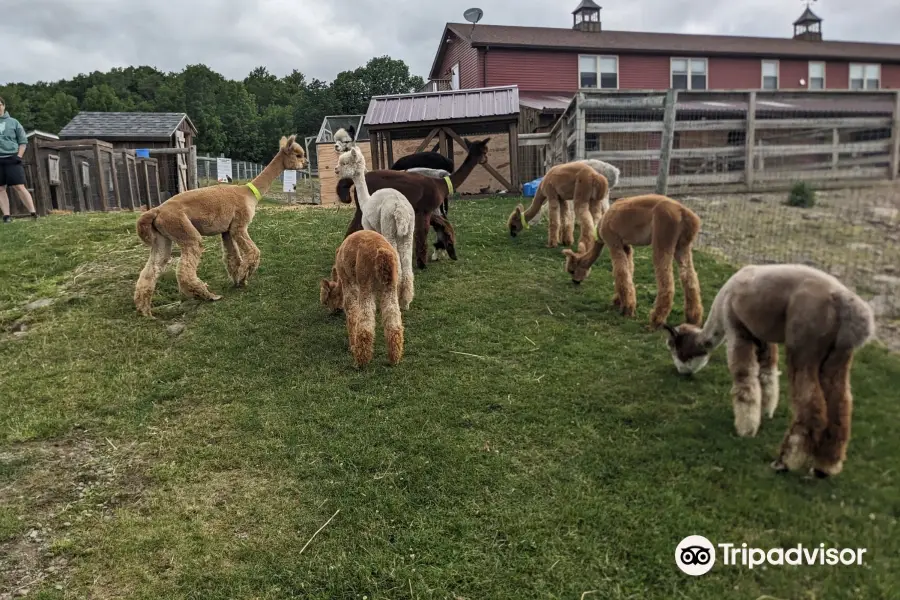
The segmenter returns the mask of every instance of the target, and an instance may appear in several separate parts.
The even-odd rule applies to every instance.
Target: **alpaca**
[[[390,170],[396,170],[411,171],[416,168],[422,168],[447,171],[448,175],[454,171],[454,161],[438,152],[439,142],[429,152],[417,152],[400,158],[391,165]],[[444,200],[440,208],[441,215],[447,216],[449,207],[449,197]],[[462,138],[466,145],[467,151],[471,149],[472,142],[467,138]]]
[[[305,152],[292,135],[281,138],[279,151],[261,173],[246,185],[220,185],[189,190],[175,195],[160,205],[145,212],[136,221],[137,236],[150,248],[150,256],[138,279],[134,294],[135,307],[144,316],[151,316],[151,301],[157,281],[171,258],[172,243],[177,242],[181,249],[181,259],[177,271],[178,287],[182,294],[204,300],[217,301],[222,297],[212,293],[196,273],[203,252],[202,241],[203,236],[221,235],[225,263],[228,274],[236,287],[243,287],[259,266],[260,252],[246,231],[254,217],[257,204],[273,182],[284,170],[305,168],[306,162]]]
[[[608,184],[608,189],[611,190],[617,186],[620,176],[620,170],[612,164],[596,159],[582,159],[574,162],[582,162],[589,165],[600,174],[607,178]],[[549,217],[549,205],[546,203],[541,206],[540,212],[532,219],[527,222],[529,226],[540,224],[545,217]],[[565,205],[568,212],[563,221],[574,226],[574,210],[572,198],[566,200]],[[609,194],[603,199],[604,211],[608,209],[609,205]]]
[[[341,154],[334,169],[335,175],[340,178],[347,177],[353,179],[357,194],[357,200],[362,212],[362,224],[364,229],[375,231],[383,235],[399,254],[401,270],[399,285],[400,303],[403,310],[407,310],[414,296],[414,277],[412,261],[415,215],[413,208],[405,196],[394,188],[383,188],[370,195],[365,179],[366,169],[365,157],[359,147],[355,146],[348,151]]]
[[[579,284],[586,278],[605,245],[609,246],[615,283],[613,302],[625,316],[633,317],[636,309],[636,294],[633,282],[633,246],[652,246],[654,266],[658,289],[654,307],[650,315],[651,328],[656,329],[664,324],[672,308],[674,293],[672,270],[673,257],[678,262],[680,278],[684,292],[684,311],[688,323],[697,324],[702,323],[703,311],[699,283],[692,259],[692,247],[699,233],[701,220],[693,211],[676,201],[662,195],[650,194],[617,200],[605,214],[597,229],[597,240],[584,252],[577,254],[568,249],[562,251],[566,257],[565,268],[575,284]]]
[[[438,261],[443,254],[452,260],[457,260],[455,249],[455,238],[452,227],[449,223],[438,218],[446,214],[442,204],[442,207],[432,212],[432,225],[435,225],[437,239],[433,244],[434,250],[431,256],[431,261]],[[443,169],[423,167],[416,167],[405,170],[406,172],[422,174],[429,177],[437,179],[443,179],[450,176],[450,172]],[[441,223],[445,223],[445,227],[439,227],[434,223]]]
[[[320,302],[333,313],[344,309],[351,353],[358,368],[369,363],[374,351],[376,300],[380,309],[390,364],[398,364],[402,358],[404,342],[404,332],[398,294],[400,266],[400,260],[397,252],[384,236],[372,230],[360,230],[345,238],[338,249],[330,280],[322,278],[320,286]]]
[[[706,365],[711,352],[727,340],[728,365],[733,379],[732,394],[735,430],[740,437],[756,436],[762,420],[762,410],[771,419],[779,401],[778,375],[778,343],[785,346],[793,419],[783,439],[778,457],[771,465],[777,472],[800,469],[812,462],[813,473],[820,478],[836,475],[842,471],[850,436],[852,405],[850,372],[854,352],[873,338],[875,331],[873,311],[869,305],[834,277],[817,269],[798,264],[747,265],[734,274],[716,294],[708,319],[702,329],[695,325],[665,326],[669,334],[666,342],[677,370],[682,374],[695,373]]]
[[[528,227],[527,221],[535,217],[545,201],[549,202],[550,221],[547,246],[554,249],[559,243],[560,209],[565,207],[565,199],[572,197],[575,217],[579,220],[580,229],[579,250],[582,251],[590,245],[591,237],[602,217],[609,207],[608,199],[609,191],[607,178],[600,174],[589,165],[581,162],[572,162],[555,166],[549,170],[541,182],[530,207],[526,211],[522,204],[518,204],[509,218],[507,224],[511,236],[515,238],[521,230]],[[563,211],[563,242],[566,246],[574,243],[574,225],[569,219],[569,211]]]
[[[355,146],[355,127],[351,125],[348,131],[343,128],[338,129],[333,135],[335,149],[339,154],[344,152]]]
[[[488,145],[489,138],[472,143],[469,153],[461,166],[448,177],[441,181],[419,174],[402,171],[380,170],[366,172],[365,179],[370,192],[383,188],[394,188],[401,192],[411,203],[416,213],[416,227],[414,241],[414,249],[417,267],[421,269],[426,269],[428,231],[430,226],[440,230],[450,231],[449,222],[435,214],[435,211],[448,196],[466,180],[477,164],[484,164],[487,160]],[[342,178],[337,185],[339,199],[344,203],[351,203],[350,189],[353,185],[352,179]],[[357,202],[356,211],[346,233],[347,236],[361,228],[361,211]]]

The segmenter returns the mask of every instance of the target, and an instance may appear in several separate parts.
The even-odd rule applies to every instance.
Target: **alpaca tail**
[[[144,244],[152,247],[154,238],[158,235],[158,231],[154,228],[154,222],[160,209],[157,207],[149,210],[141,214],[136,223],[137,234]]]
[[[873,311],[869,304],[852,292],[843,292],[834,296],[838,313],[839,327],[835,343],[835,350],[851,350],[861,347],[874,337],[875,331],[875,323]]]
[[[409,237],[410,239],[414,234],[414,228],[415,218],[414,214],[407,210],[403,210],[410,206],[407,200],[403,200],[404,207],[394,207],[394,220],[396,229],[396,233],[400,239]]]
[[[376,278],[383,286],[388,288],[397,285],[399,280],[399,265],[396,252],[393,248],[389,249],[385,248],[377,248],[374,263],[375,264]]]

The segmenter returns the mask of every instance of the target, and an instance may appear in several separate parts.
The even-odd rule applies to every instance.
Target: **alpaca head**
[[[566,257],[565,264],[565,268],[567,272],[571,277],[574,284],[578,285],[589,276],[594,261],[591,260],[587,252],[583,252],[583,248],[580,244],[579,248],[580,254],[577,254],[569,248],[563,249],[562,253]]]
[[[334,168],[335,176],[341,179],[347,178],[351,179],[365,175],[366,169],[366,164],[364,156],[359,147],[354,146],[349,150],[343,153],[339,156],[338,161]]]
[[[335,150],[339,153],[345,152],[355,145],[354,141],[355,135],[355,127],[351,125],[348,131],[343,128],[338,129],[333,135]]]
[[[295,141],[297,135],[290,136],[281,138],[279,146],[281,162],[284,170],[300,170],[305,168],[307,164],[305,152],[302,146]]]
[[[487,163],[488,149],[488,143],[491,138],[489,137],[482,140],[471,142],[466,140],[468,148],[468,156],[477,158],[477,164],[483,164]]]
[[[508,225],[510,236],[515,237],[527,227],[524,215],[525,211],[524,207],[520,202],[516,207],[508,220]]]
[[[342,289],[339,282],[335,277],[335,271],[333,268],[332,273],[333,279],[322,279],[320,285],[320,303],[328,309],[332,313],[340,312],[343,304]]]
[[[446,221],[439,225],[433,221],[432,222],[436,230],[436,240],[433,245],[436,251],[441,250],[445,251],[451,260],[457,260],[457,255],[455,251],[455,232],[451,224]]]
[[[694,325],[686,323],[674,328],[667,324],[662,324],[667,332],[666,344],[670,352],[676,368],[680,374],[692,374],[698,372],[707,365],[713,344],[710,342],[704,343],[701,339],[701,329]]]

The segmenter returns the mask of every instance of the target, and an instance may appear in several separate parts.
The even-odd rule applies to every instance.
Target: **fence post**
[[[678,90],[674,89],[669,89],[666,94],[665,101],[665,109],[662,136],[661,137],[660,158],[658,166],[658,173],[656,189],[656,194],[665,195],[668,193],[668,179],[670,168],[671,152],[674,139],[674,132],[677,114],[677,102]]]
[[[99,144],[96,141],[93,146],[93,153],[96,164],[96,182],[95,191],[97,191],[100,204],[99,210],[103,211],[107,211],[108,209],[106,193],[107,195],[104,173]]]
[[[895,180],[900,176],[900,90],[894,93],[894,106],[893,115],[892,138],[891,167],[890,179]]]
[[[576,129],[575,152],[575,160],[584,160],[586,157],[586,112],[583,104],[584,94],[579,92],[576,97]]]
[[[748,93],[748,104],[746,120],[745,151],[745,183],[748,189],[752,189],[754,185],[755,175],[756,121],[756,115],[757,99],[755,90]]]
[[[195,145],[191,145],[189,149],[188,164],[188,189],[195,189],[199,187],[198,176],[198,164],[197,149]]]

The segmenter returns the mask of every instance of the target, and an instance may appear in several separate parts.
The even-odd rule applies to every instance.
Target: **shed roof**
[[[518,86],[506,86],[382,96],[376,96],[371,99],[364,122],[367,127],[409,123],[414,124],[426,123],[431,121],[488,120],[493,116],[497,120],[510,120],[519,118],[519,101]]]
[[[449,32],[476,47],[534,49],[593,52],[692,55],[700,56],[723,55],[784,58],[859,60],[900,63],[900,44],[841,41],[811,41],[788,38],[687,34],[623,31],[584,32],[567,28],[509,26],[480,24],[473,28],[471,24],[447,23],[430,74],[433,79],[440,78],[439,69],[448,46],[444,41]]]
[[[46,139],[59,140],[59,136],[51,133],[44,132],[40,130],[33,130],[26,133],[26,138],[40,137]]]
[[[91,112],[81,111],[60,131],[59,137],[63,139],[92,138],[111,140],[140,140],[155,141],[169,140],[185,119],[196,136],[197,130],[186,113],[114,112]]]

